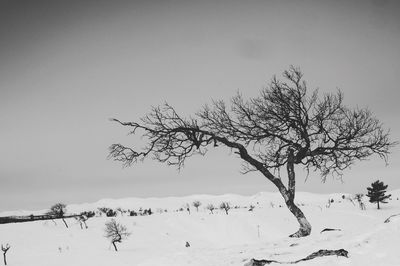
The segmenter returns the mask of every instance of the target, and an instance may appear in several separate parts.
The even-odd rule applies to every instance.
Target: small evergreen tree
[[[390,195],[385,195],[388,185],[384,185],[384,183],[378,180],[371,184],[371,187],[368,187],[367,190],[368,192],[366,196],[370,198],[369,201],[372,203],[377,203],[377,208],[380,209],[380,207],[379,203],[387,203],[385,200],[392,196]]]

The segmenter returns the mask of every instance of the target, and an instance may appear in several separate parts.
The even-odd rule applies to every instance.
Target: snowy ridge
[[[243,207],[252,205],[267,206],[272,203],[275,205],[285,205],[282,196],[277,192],[260,192],[251,196],[246,196],[234,194],[214,195],[202,194],[178,197],[156,197],[142,198],[134,197],[115,199],[110,198],[106,199],[102,199],[93,203],[68,204],[67,209],[68,213],[79,213],[83,211],[96,210],[100,207],[129,209],[150,208],[155,209],[159,208],[164,209],[175,210],[181,208],[187,203],[191,205],[196,199],[203,203],[200,209],[204,209],[207,204],[212,204],[217,208],[221,202],[225,201],[229,202],[232,206],[239,206]],[[345,193],[320,194],[305,192],[296,192],[296,203],[320,205],[325,205],[328,199],[332,199],[341,202],[343,195],[347,198],[355,196],[353,194]],[[43,210],[19,210],[0,212],[0,216],[25,215],[31,214],[38,215],[49,211],[45,209]],[[400,189],[387,192],[391,194],[393,199],[400,197]]]

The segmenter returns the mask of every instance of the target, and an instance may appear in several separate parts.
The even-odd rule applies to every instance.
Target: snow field
[[[92,204],[70,205],[66,209],[71,213],[86,210],[94,210],[98,207],[121,207],[125,209],[152,208],[153,212],[158,208],[168,209],[168,212],[158,213],[148,216],[116,216],[116,220],[125,225],[132,234],[126,241],[117,244],[119,251],[115,252],[104,235],[105,222],[112,218],[106,217],[92,217],[87,222],[89,228],[82,230],[75,219],[67,219],[70,228],[66,229],[61,220],[32,222],[0,225],[0,243],[10,243],[11,247],[7,255],[8,265],[33,266],[76,265],[117,266],[122,265],[157,266],[202,265],[206,266],[243,265],[251,258],[290,261],[300,259],[320,249],[338,249],[343,248],[349,251],[349,258],[330,256],[299,263],[298,265],[371,265],[400,266],[400,217],[394,217],[390,223],[382,223],[386,218],[393,214],[400,213],[400,201],[396,200],[400,195],[400,190],[390,192],[393,199],[380,210],[376,210],[375,205],[366,203],[367,210],[363,211],[340,194],[328,195],[319,195],[307,193],[298,193],[296,200],[313,226],[312,235],[298,240],[286,237],[297,230],[297,222],[276,193],[262,193],[248,197],[234,195],[214,196],[201,195],[178,198],[103,200]],[[216,210],[212,216],[204,207],[209,203],[219,206],[221,201],[227,201],[242,208],[231,209],[228,216],[224,211]],[[197,199],[202,202],[198,213],[192,206],[190,216],[187,211],[175,212],[186,203],[190,203]],[[334,228],[342,230],[320,233],[323,228]],[[247,211],[250,204],[256,206],[253,212]],[[327,206],[328,199],[335,199],[328,209]],[[185,247],[186,241],[190,243],[190,248]]]

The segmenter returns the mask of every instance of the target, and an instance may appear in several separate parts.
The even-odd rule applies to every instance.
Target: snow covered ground
[[[400,213],[400,190],[390,192],[392,197],[388,204],[382,204],[382,210],[377,210],[375,205],[366,202],[366,210],[360,210],[357,203],[346,199],[353,195],[334,194],[328,195],[301,193],[296,194],[296,200],[313,226],[312,236],[299,239],[286,237],[298,229],[297,221],[288,210],[277,193],[260,193],[253,196],[225,195],[221,196],[199,195],[177,198],[156,198],[142,199],[132,198],[116,200],[107,199],[94,203],[67,206],[68,213],[77,213],[104,207],[128,209],[137,211],[141,207],[146,209],[151,208],[154,214],[149,216],[117,216],[116,220],[127,227],[132,234],[126,241],[118,244],[119,251],[115,252],[110,243],[104,236],[105,223],[112,218],[106,217],[92,217],[87,222],[89,229],[81,229],[76,219],[66,219],[70,226],[66,228],[61,221],[41,221],[13,224],[0,224],[0,244],[10,243],[11,247],[7,254],[8,265],[32,266],[77,265],[116,266],[122,265],[159,266],[200,265],[204,266],[243,265],[252,258],[261,259],[272,259],[280,261],[291,261],[303,258],[320,249],[338,249],[343,248],[349,251],[349,258],[329,256],[298,263],[298,265],[386,265],[400,266],[400,216],[393,218],[391,222],[384,223],[385,219],[391,215]],[[213,215],[204,207],[211,202],[217,207],[223,200],[241,208],[231,209],[228,216],[222,210],[215,210]],[[191,205],[191,215],[186,211],[176,211],[187,203],[191,204],[196,199],[202,203],[198,212]],[[40,213],[41,211],[0,212],[0,216],[22,214]],[[323,228],[333,228],[342,230],[320,233]],[[255,205],[254,211],[248,211],[249,205]],[[329,199],[335,200],[328,208],[327,204]],[[169,211],[159,214],[160,209]],[[190,242],[190,247],[185,247],[186,242]]]

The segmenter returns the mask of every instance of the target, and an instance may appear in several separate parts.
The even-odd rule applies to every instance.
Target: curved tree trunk
[[[288,188],[286,188],[282,181],[279,177],[274,176],[263,164],[251,157],[243,147],[239,148],[241,158],[248,162],[252,165],[259,171],[269,180],[276,186],[283,197],[286,204],[288,208],[291,212],[296,218],[300,226],[299,230],[295,233],[288,237],[304,237],[310,235],[311,231],[311,225],[306,218],[304,214],[299,207],[295,205],[294,201],[295,195],[295,176],[294,165],[295,159],[294,154],[292,149],[289,149],[288,156],[287,164],[288,182]]]
[[[287,206],[290,211],[296,218],[300,226],[299,230],[296,232],[290,235],[289,237],[304,237],[310,235],[312,227],[311,226],[304,214],[301,210],[294,202],[294,194],[292,194],[287,190],[283,184],[280,179],[275,179],[273,183],[277,186],[280,192],[284,199]]]
[[[311,225],[306,218],[304,214],[299,207],[295,205],[294,201],[295,195],[295,176],[294,165],[295,159],[293,149],[289,149],[288,154],[287,168],[288,178],[288,187],[287,192],[288,196],[286,199],[284,195],[286,205],[292,213],[296,218],[300,226],[299,230],[295,233],[288,237],[302,237],[310,235],[311,231]]]
[[[289,237],[304,237],[310,235],[311,231],[311,225],[306,218],[303,212],[294,204],[295,192],[295,177],[294,164],[301,161],[301,159],[295,157],[293,149],[288,149],[287,169],[288,177],[288,188],[283,184],[281,178],[273,175],[265,165],[252,157],[249,154],[244,146],[236,143],[231,142],[224,138],[213,136],[216,140],[223,143],[229,147],[238,149],[238,153],[240,157],[251,165],[255,167],[255,169],[259,171],[269,180],[276,186],[283,197],[287,206],[292,213],[296,218],[299,223],[300,227],[298,231]]]
[[[115,251],[118,251],[114,240],[112,243],[114,247]]]
[[[296,218],[300,226],[299,230],[288,237],[302,237],[310,235],[311,231],[311,225],[306,218],[304,214],[300,209],[300,208],[295,205],[293,201],[286,201],[286,204],[289,209]]]
[[[285,187],[280,178],[275,178],[277,177],[272,178],[267,176],[267,178],[271,180],[279,190],[279,191],[283,197],[286,204],[291,213],[295,216],[300,226],[299,230],[288,237],[304,237],[310,235],[311,231],[311,225],[306,218],[304,214],[300,209],[294,202],[295,194],[295,181],[294,160],[295,160],[292,149],[289,150],[287,165],[288,181],[288,188]]]

